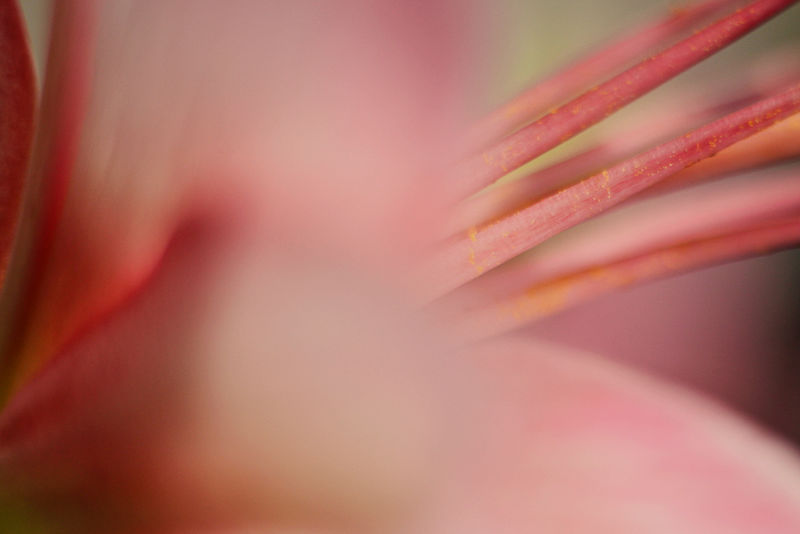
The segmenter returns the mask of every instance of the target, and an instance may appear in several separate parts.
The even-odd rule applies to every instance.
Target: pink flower
[[[320,2],[71,0],[57,3],[47,72],[19,222],[15,222],[33,131],[33,80],[15,3],[0,1],[3,123],[0,157],[8,171],[0,244],[10,257],[0,307],[5,405],[0,422],[1,504],[28,524],[55,531],[304,531],[457,533],[500,532],[797,532],[800,528],[800,465],[790,448],[693,393],[636,374],[602,358],[512,332],[544,317],[616,288],[720,262],[790,247],[800,239],[800,187],[793,167],[752,179],[687,186],[796,155],[800,86],[781,82],[649,110],[635,127],[617,126],[580,154],[473,197],[498,179],[569,139],[785,10],[791,0],[756,0],[735,11],[736,1],[711,0],[668,15],[564,70],[468,128],[484,40],[494,6],[459,2]],[[595,220],[625,200],[631,205]]]

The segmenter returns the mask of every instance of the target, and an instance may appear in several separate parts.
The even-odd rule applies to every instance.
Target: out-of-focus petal
[[[0,177],[0,280],[5,274],[17,222],[20,202],[33,137],[36,90],[32,64],[25,32],[19,9],[15,0],[2,0],[0,4],[0,169],[2,173]]]
[[[226,206],[255,214],[263,230],[263,246],[294,250],[316,250],[323,259],[376,267],[389,278],[391,269],[404,270],[424,242],[423,228],[438,216],[440,199],[435,174],[461,106],[459,67],[466,4],[443,2],[378,3],[360,0],[337,2],[184,1],[180,0],[97,2],[79,0],[57,4],[49,98],[66,110],[79,110],[71,122],[52,125],[69,143],[40,150],[43,161],[64,156],[65,165],[43,169],[34,179],[41,185],[36,201],[53,196],[52,188],[64,188],[43,218],[50,222],[27,234],[29,241],[45,244],[20,255],[16,271],[35,274],[15,279],[20,295],[12,309],[24,361],[33,369],[80,327],[131,292],[153,268],[176,228],[186,219]]]
[[[791,299],[791,291],[786,290],[794,275],[791,268],[781,266],[780,257],[766,257],[719,266],[611,294],[542,321],[526,330],[527,334],[538,338],[604,354],[621,364],[639,368],[698,390],[763,421],[776,424],[793,409],[793,397],[786,394],[783,381],[787,376],[783,358],[790,358],[779,335],[784,327],[792,332],[794,318],[783,313]],[[784,253],[783,261],[792,262],[792,253]]]
[[[177,234],[156,274],[137,295],[84,333],[12,398],[0,422],[0,481],[5,493],[73,511],[69,517],[100,522],[203,525],[222,520],[379,525],[392,526],[422,504],[439,479],[449,452],[459,441],[459,366],[449,365],[433,334],[392,304],[397,298],[346,269],[316,265],[307,258],[275,255],[257,248],[261,233],[249,225],[233,229],[223,220],[218,227],[201,224]]]
[[[566,351],[556,346],[509,340],[482,346],[474,357],[482,371],[487,400],[483,441],[472,453],[461,476],[452,477],[451,492],[431,523],[425,523],[417,532],[502,533],[532,532],[623,533],[723,532],[732,534],[795,533],[800,527],[800,463],[789,449],[702,399],[634,374],[590,355]]]
[[[0,471],[5,486],[53,502],[66,496],[96,514],[98,501],[127,519],[170,522],[207,521],[228,517],[269,525],[282,522],[349,524],[345,532],[378,526],[380,532],[464,533],[537,531],[600,532],[795,532],[800,524],[797,460],[789,451],[704,401],[637,376],[601,360],[548,345],[508,340],[487,344],[457,358],[443,358],[422,327],[391,312],[359,281],[286,258],[279,262],[253,250],[249,242],[199,228],[176,240],[157,275],[137,298],[85,336],[18,394],[0,423]],[[286,290],[297,298],[276,309],[270,299]],[[332,328],[326,320],[332,312],[340,319]],[[460,417],[474,430],[464,433]]]

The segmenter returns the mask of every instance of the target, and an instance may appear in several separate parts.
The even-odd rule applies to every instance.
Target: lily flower
[[[524,334],[530,324],[619,288],[724,262],[786,249],[800,242],[800,169],[772,164],[799,156],[800,75],[740,86],[645,111],[633,125],[616,124],[571,156],[528,170],[552,150],[784,12],[796,2],[785,0],[704,0],[645,24],[542,81],[480,120],[473,120],[488,28],[499,7],[493,3],[461,2],[134,0],[62,0],[55,4],[48,61],[39,109],[22,20],[14,0],[0,0],[0,160],[4,169],[0,237],[4,276],[0,307],[0,506],[9,529],[43,532],[373,532],[428,533],[529,532],[666,532],[795,533],[800,531],[800,461],[792,447],[703,395],[626,368],[610,359]],[[519,168],[517,180],[493,184]],[[729,177],[753,169],[759,177]]]

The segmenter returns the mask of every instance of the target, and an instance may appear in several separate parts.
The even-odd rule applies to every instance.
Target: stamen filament
[[[731,260],[774,252],[800,244],[800,214],[789,218],[683,243],[676,243],[633,257],[623,258],[611,263],[591,268],[530,288],[523,294],[469,314],[458,323],[457,331],[473,340],[496,335],[561,311],[619,288]]]
[[[466,144],[473,149],[491,142],[525,124],[561,101],[589,87],[594,80],[610,76],[650,48],[663,42],[731,4],[731,0],[709,0],[674,10],[655,21],[649,21],[594,53],[590,54],[531,87],[485,117],[469,131]]]
[[[714,157],[703,161],[679,172],[653,187],[648,192],[657,193],[683,187],[700,182],[713,180],[730,173],[742,171],[791,159],[800,156],[800,116],[795,115],[722,151]]]
[[[797,170],[791,169],[759,173],[757,178],[750,176],[738,177],[722,183],[706,184],[633,203],[619,210],[583,224],[534,249],[527,254],[476,279],[437,301],[436,306],[455,310],[456,315],[466,310],[477,309],[522,292],[528,288],[566,277],[576,272],[604,267],[625,258],[637,256],[675,243],[688,242],[712,235],[727,233],[743,227],[800,214],[800,175]]]
[[[607,117],[624,106],[720,50],[794,4],[798,0],[757,0],[662,52],[640,63],[549,113],[537,121],[509,136],[477,156],[471,158],[458,167],[452,177],[454,193],[467,197]]]
[[[760,131],[800,110],[800,83],[786,91],[757,103],[611,167],[513,214],[449,240],[432,260],[431,290],[434,295],[440,295],[503,263],[562,231],[605,211],[633,195],[689,166],[715,154],[721,150]]]

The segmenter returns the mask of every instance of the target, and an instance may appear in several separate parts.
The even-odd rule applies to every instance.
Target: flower
[[[654,196],[559,241],[551,239],[632,197],[797,154],[792,115],[800,108],[800,87],[747,90],[691,108],[675,103],[664,118],[647,115],[647,131],[630,135],[621,128],[581,154],[475,198],[472,194],[580,132],[791,6],[788,0],[757,0],[734,12],[730,1],[711,0],[658,20],[530,90],[471,129],[463,128],[476,36],[466,30],[485,6],[447,2],[315,2],[74,0],[56,5],[50,56],[23,212],[16,230],[11,216],[2,227],[17,235],[4,284],[1,344],[8,400],[0,420],[0,471],[6,507],[28,502],[61,530],[305,529],[378,532],[665,531],[796,532],[799,522],[800,469],[792,451],[706,401],[565,347],[505,334],[527,322],[610,289],[714,262],[790,246],[799,240],[797,176]],[[1,76],[19,112],[8,120],[17,137],[2,145],[10,161],[26,161],[30,126],[32,81],[15,4],[3,2],[9,63]],[[659,50],[643,62],[624,68],[650,48]],[[691,33],[711,16],[719,21]],[[504,265],[533,247],[530,257]],[[9,214],[19,195],[11,188]]]

